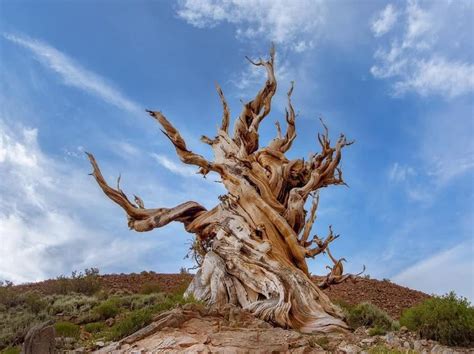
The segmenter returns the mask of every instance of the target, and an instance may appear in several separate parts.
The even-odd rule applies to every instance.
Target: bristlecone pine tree
[[[104,179],[93,155],[88,154],[96,181],[107,196],[123,208],[127,215],[129,228],[140,232],[149,231],[175,221],[183,223],[186,230],[196,236],[192,248],[199,268],[186,293],[217,307],[230,303],[244,308],[260,318],[280,326],[298,329],[304,332],[323,332],[344,331],[348,328],[339,310],[320,289],[351,277],[342,273],[342,262],[334,259],[334,266],[324,281],[316,286],[310,278],[306,259],[328,251],[328,244],[337,238],[331,230],[324,240],[316,236],[309,237],[315,219],[318,200],[317,190],[328,186],[345,184],[339,167],[342,149],[350,144],[342,134],[332,147],[327,128],[323,123],[324,133],[318,136],[321,152],[311,155],[307,161],[300,159],[289,160],[285,155],[295,139],[295,113],[291,100],[293,83],[288,93],[287,125],[285,135],[277,122],[277,136],[265,147],[259,147],[259,125],[270,112],[272,99],[277,87],[274,71],[274,48],[272,48],[269,60],[249,61],[254,65],[263,67],[267,73],[266,82],[254,99],[243,105],[242,111],[236,121],[233,134],[229,133],[230,112],[222,90],[216,86],[223,108],[222,123],[215,138],[202,137],[202,141],[210,146],[214,153],[214,161],[208,161],[204,157],[189,150],[180,134],[160,111],[147,111],[163,128],[163,132],[173,144],[180,159],[186,164],[195,165],[204,176],[211,172],[218,173],[228,193],[219,197],[220,203],[210,211],[192,200],[171,208],[145,208],[143,200],[136,196],[131,202],[117,184],[117,189],[110,187]],[[304,206],[309,196],[313,198],[308,218]]]

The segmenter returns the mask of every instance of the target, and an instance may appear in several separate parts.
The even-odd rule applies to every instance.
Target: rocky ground
[[[229,306],[220,310],[207,309],[201,305],[188,304],[183,307],[158,315],[150,325],[118,342],[107,344],[99,341],[95,354],[108,353],[210,353],[307,353],[322,352],[355,353],[457,353],[470,352],[474,349],[458,348],[450,348],[433,341],[418,339],[416,335],[407,331],[403,328],[399,331],[380,336],[369,336],[367,330],[362,327],[352,333],[325,335],[309,335],[290,330],[274,327],[267,323],[254,317],[249,313],[235,307]],[[76,353],[86,352],[79,349]]]
[[[414,333],[402,328],[398,331],[390,332],[383,335],[369,335],[369,329],[362,327],[353,332],[327,335],[307,335],[294,330],[289,330],[276,327],[254,317],[249,313],[233,306],[229,306],[223,309],[209,309],[200,304],[189,304],[155,315],[152,323],[117,342],[108,342],[104,339],[95,337],[87,348],[77,348],[77,343],[57,342],[74,339],[53,337],[58,348],[76,348],[69,353],[141,353],[274,353],[278,352],[295,353],[329,352],[344,353],[453,353],[474,352],[474,348],[455,348],[443,346],[434,341],[421,339]],[[359,277],[356,282],[347,282],[325,290],[326,294],[335,302],[353,304],[364,302],[370,302],[388,312],[393,318],[398,319],[402,311],[419,303],[430,296],[389,282]],[[155,290],[172,293],[186,288],[192,278],[191,274],[159,274],[152,272],[143,272],[139,274],[118,274],[100,276],[101,289],[114,293],[140,293],[148,286]],[[55,279],[39,283],[21,285],[14,287],[21,292],[32,290],[47,293]],[[315,277],[316,283],[320,279]]]

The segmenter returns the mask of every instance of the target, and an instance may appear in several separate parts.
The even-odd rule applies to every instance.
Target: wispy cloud
[[[65,84],[82,90],[103,100],[108,103],[132,113],[141,113],[142,110],[138,104],[130,99],[106,80],[97,74],[84,68],[68,56],[52,46],[44,42],[23,35],[4,33],[4,38],[31,51],[40,63],[49,69],[57,73],[63,80]]]
[[[462,2],[452,2],[448,3],[436,2],[431,3],[429,8],[421,8],[417,1],[408,0],[402,21],[404,29],[401,34],[397,34],[387,39],[386,48],[380,48],[375,53],[376,64],[372,66],[371,73],[376,79],[393,79],[393,95],[400,96],[412,91],[422,96],[437,95],[450,98],[474,92],[474,64],[462,56],[461,47],[469,48],[469,44],[463,45],[463,41],[473,40],[464,38],[457,33],[451,33],[453,36],[446,36],[446,32],[453,31],[452,23],[457,22],[457,31],[470,31],[471,25],[469,14],[472,14],[472,7],[466,9],[466,4]],[[387,32],[393,25],[395,15],[392,5],[388,5],[382,12],[379,19],[371,24],[374,35],[378,37]],[[457,44],[453,39],[458,37]]]
[[[182,164],[184,163],[177,163],[170,159],[164,155],[160,154],[152,153],[151,156],[163,167],[173,173],[179,175],[186,177],[201,176],[196,174],[198,169]]]
[[[411,176],[415,175],[415,172],[413,168],[409,166],[405,166],[401,165],[397,162],[395,162],[392,166],[389,171],[389,179],[394,182],[401,182],[406,181],[409,176]]]
[[[379,15],[372,23],[371,27],[374,34],[377,37],[381,36],[390,31],[396,22],[398,15],[398,13],[395,8],[392,4],[388,4],[385,9],[381,11]]]
[[[256,93],[261,85],[265,82],[267,74],[263,67],[253,65],[249,63],[246,63],[245,69],[238,73],[234,78],[229,81],[236,87],[238,94],[241,94],[249,92]],[[276,64],[275,67],[275,76],[279,84],[285,85],[290,83],[290,81],[294,79],[297,74],[292,68],[292,67],[288,60],[280,60],[280,57],[277,52],[275,59]]]
[[[474,302],[474,284],[472,280],[474,277],[474,248],[473,241],[469,240],[445,251],[435,254],[430,257],[407,268],[392,278],[396,283],[421,290],[428,293],[433,293],[441,295],[455,289],[458,295],[465,296]]]
[[[138,245],[131,239],[117,237],[117,231],[112,235],[99,226],[84,221],[95,216],[80,214],[94,205],[102,205],[103,212],[110,208],[100,200],[91,180],[86,174],[52,160],[41,151],[37,139],[37,130],[23,127],[13,130],[0,119],[0,196],[0,232],[2,244],[0,251],[0,278],[20,282],[40,280],[74,270],[83,269],[90,266],[109,267],[122,261],[123,248],[131,251],[126,261],[130,267],[136,264],[151,245],[150,241],[145,240]]]
[[[180,1],[177,13],[183,19],[192,25],[200,28],[213,27],[223,22],[227,22],[236,26],[236,37],[250,39],[263,38],[287,47],[297,52],[301,52],[313,47],[317,38],[319,28],[324,22],[326,8],[323,1],[315,0],[286,1],[280,0],[268,0],[256,1],[234,0],[219,2],[211,0],[194,1],[190,0]]]

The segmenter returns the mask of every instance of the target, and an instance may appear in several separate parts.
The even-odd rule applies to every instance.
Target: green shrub
[[[21,352],[21,347],[17,346],[15,347],[10,347],[6,348],[0,352],[2,354],[20,354]]]
[[[55,328],[57,336],[64,337],[72,337],[78,339],[80,336],[80,327],[77,325],[73,323],[69,322],[59,322],[55,323]]]
[[[0,305],[2,305],[7,308],[17,306],[21,303],[13,287],[13,283],[8,281],[0,281]]]
[[[96,298],[88,296],[81,294],[73,294],[69,295],[55,295],[47,297],[48,300],[51,301],[51,305],[49,307],[49,313],[54,314],[62,313],[66,315],[73,315],[75,316],[86,312],[93,308],[98,302]]]
[[[106,319],[114,317],[120,312],[120,308],[119,301],[117,298],[112,298],[110,299],[105,301],[101,303],[94,308],[94,312],[99,315],[101,319]]]
[[[102,322],[92,322],[94,323],[89,323],[85,325],[84,326],[84,330],[90,333],[95,333],[103,331],[106,327],[106,325]]]
[[[29,310],[35,314],[37,314],[44,310],[46,310],[48,306],[48,304],[45,300],[41,294],[35,291],[24,293],[21,297],[24,302],[24,303]]]
[[[152,294],[135,296],[132,300],[130,304],[130,308],[133,310],[136,310],[152,306],[158,303],[160,303],[166,300],[167,296],[165,294],[161,293],[157,294],[154,293]]]
[[[351,328],[355,329],[362,326],[369,327],[377,327],[383,330],[387,331],[394,330],[398,328],[398,324],[385,312],[379,308],[372,304],[368,303],[362,303],[355,306],[346,309],[347,315],[347,321]]]
[[[368,332],[369,336],[381,335],[385,335],[386,334],[386,330],[378,326],[376,326],[371,328],[370,328]]]
[[[433,297],[416,306],[404,311],[400,319],[400,324],[413,331],[417,331],[422,338],[435,340],[446,345],[469,346],[474,344],[474,308],[466,298],[458,297],[452,292],[440,297]]]
[[[8,310],[0,312],[0,348],[5,348],[9,346],[14,346],[20,344],[23,340],[28,331],[31,326],[49,319],[49,318],[43,311],[39,314],[34,314],[25,307],[21,306],[17,306]]]
[[[72,272],[71,277],[69,278],[63,275],[59,276],[54,280],[49,282],[46,287],[46,293],[51,294],[61,294],[78,293],[88,295],[92,295],[100,290],[101,287],[99,275],[99,270],[96,268],[85,269],[85,272],[78,272],[76,271]]]
[[[101,286],[99,276],[99,270],[96,268],[88,268],[90,269],[85,269],[84,273],[78,273],[73,271],[71,279],[72,285],[72,291],[75,292],[88,295],[92,295],[100,290]]]
[[[347,314],[350,309],[354,307],[354,305],[349,304],[349,303],[342,299],[334,299],[336,300],[332,300],[333,304],[337,305],[341,310]]]
[[[154,281],[149,281],[151,282],[147,282],[141,285],[140,289],[140,293],[143,294],[148,294],[157,293],[161,292],[161,288],[158,282]]]
[[[112,327],[111,340],[118,340],[131,334],[152,322],[152,313],[149,309],[144,309],[140,310],[133,311],[126,316],[118,322]]]

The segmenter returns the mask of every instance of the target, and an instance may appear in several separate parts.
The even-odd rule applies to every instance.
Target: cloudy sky
[[[198,141],[202,134],[213,136],[221,114],[214,83],[220,83],[229,101],[234,118],[240,110],[240,100],[250,99],[264,79],[263,71],[249,65],[244,56],[265,56],[272,40],[277,48],[277,77],[280,85],[272,114],[262,126],[263,142],[275,135],[274,121],[284,118],[285,94],[291,80],[295,81],[294,102],[299,114],[297,122],[298,136],[290,157],[304,157],[318,149],[316,134],[320,129],[319,118],[323,116],[334,137],[343,131],[357,142],[345,151],[342,164],[350,188],[336,187],[322,191],[316,232],[323,234],[330,223],[341,236],[333,245],[333,254],[348,259],[347,270],[355,273],[365,264],[371,277],[384,278],[431,293],[443,294],[451,289],[474,300],[474,184],[474,52],[474,1],[291,1],[264,0],[188,1],[26,1],[0,0],[0,278],[21,282],[39,280],[94,266],[103,273],[143,271],[174,272],[192,263],[184,258],[191,238],[178,223],[142,235],[128,230],[122,209],[107,200],[90,176],[84,151],[94,152],[109,182],[122,175],[122,187],[127,193],[140,195],[148,206],[170,206],[193,199],[210,208],[224,191],[213,175],[203,180],[192,167],[181,165],[169,143],[143,109],[160,109],[180,129],[192,150],[210,157],[208,147]],[[323,257],[309,263],[313,273],[321,273],[328,261]]]

